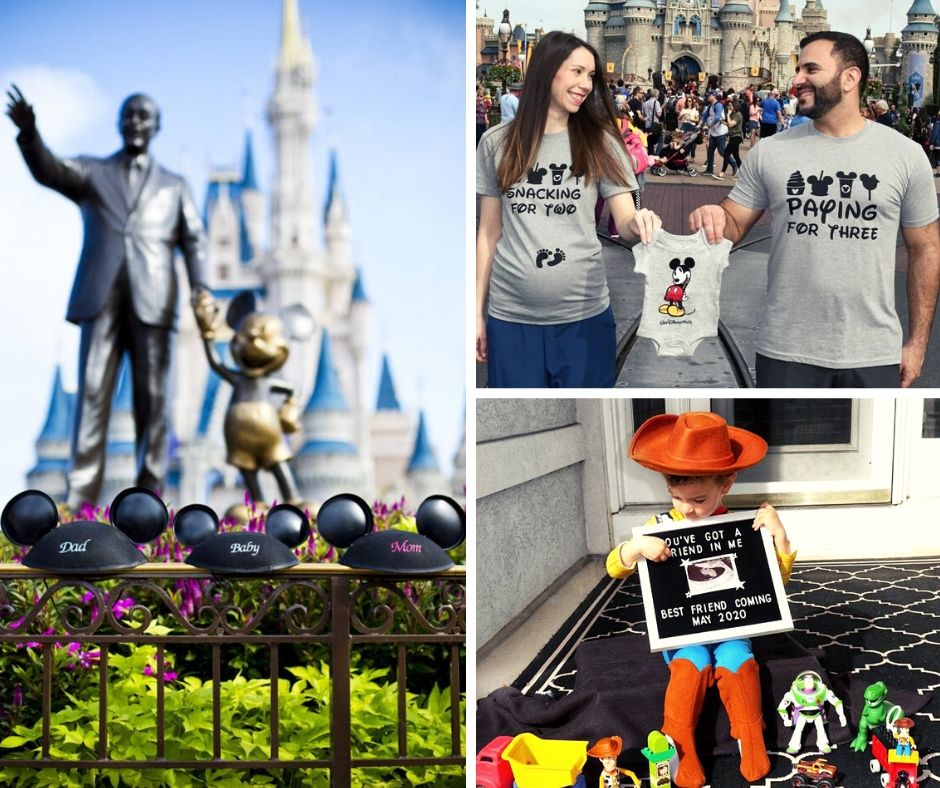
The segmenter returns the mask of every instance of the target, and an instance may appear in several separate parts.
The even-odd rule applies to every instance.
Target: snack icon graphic
[[[552,163],[548,165],[552,175],[552,185],[561,185],[564,171],[567,169],[567,164],[563,163],[559,164]]]
[[[836,176],[839,180],[840,190],[840,196],[843,198],[850,198],[851,196],[853,185],[857,177],[857,173],[853,172],[845,173],[841,171],[837,171]]]
[[[543,167],[540,167],[538,162],[536,162],[535,166],[528,171],[527,178],[527,183],[537,185],[541,185],[544,177],[547,173],[547,169]]]
[[[789,178],[786,185],[786,191],[788,196],[795,196],[802,195],[805,190],[806,183],[800,171],[795,171]]]
[[[819,177],[814,176],[810,176],[806,179],[811,187],[811,192],[813,196],[828,196],[830,183],[831,185],[833,181],[833,177],[823,175],[825,174],[821,172]]]
[[[876,189],[879,183],[877,176],[874,174],[869,175],[862,173],[859,179],[862,185],[868,192],[868,199],[871,200],[871,192]]]

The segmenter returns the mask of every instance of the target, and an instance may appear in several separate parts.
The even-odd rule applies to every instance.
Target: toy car
[[[870,764],[871,771],[876,774],[884,769],[880,776],[882,788],[917,788],[917,774],[919,759],[916,749],[912,755],[897,755],[893,749],[888,749],[882,740],[883,730],[879,728],[878,732],[872,732],[870,745],[872,757]]]
[[[791,783],[794,787],[811,785],[817,788],[834,788],[838,768],[821,758],[799,761],[796,765],[796,772]]]
[[[501,736],[495,738],[477,754],[476,763],[476,788],[513,788],[513,776],[511,764],[501,758],[502,753],[512,740],[511,736]]]

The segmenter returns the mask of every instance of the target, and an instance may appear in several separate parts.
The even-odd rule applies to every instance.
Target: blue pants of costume
[[[516,387],[547,388],[612,388],[615,382],[616,346],[616,331],[612,310],[609,305],[606,310],[593,317],[574,322],[548,325],[527,324],[504,321],[491,316],[487,316],[488,388]]]
[[[685,659],[693,664],[700,672],[710,665],[716,668],[723,667],[733,673],[737,672],[741,665],[753,657],[750,640],[746,639],[726,641],[714,644],[688,646],[675,650],[668,650],[664,652],[664,659],[668,665],[675,658]]]

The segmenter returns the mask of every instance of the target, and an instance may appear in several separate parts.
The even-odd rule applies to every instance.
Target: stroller
[[[696,129],[686,132],[676,132],[672,138],[673,142],[662,149],[662,156],[664,160],[650,167],[649,171],[657,176],[664,177],[670,172],[685,173],[692,177],[696,177],[699,173],[688,161],[689,150],[693,144],[696,144],[700,131]],[[677,141],[678,147],[673,146]]]

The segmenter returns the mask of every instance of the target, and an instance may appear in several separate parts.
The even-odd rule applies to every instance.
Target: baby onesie
[[[717,335],[721,276],[728,264],[732,243],[724,238],[719,244],[709,244],[703,229],[691,236],[677,236],[660,229],[651,244],[634,246],[635,270],[646,277],[644,303],[638,335],[650,339],[656,344],[658,356],[692,356],[703,339]]]

